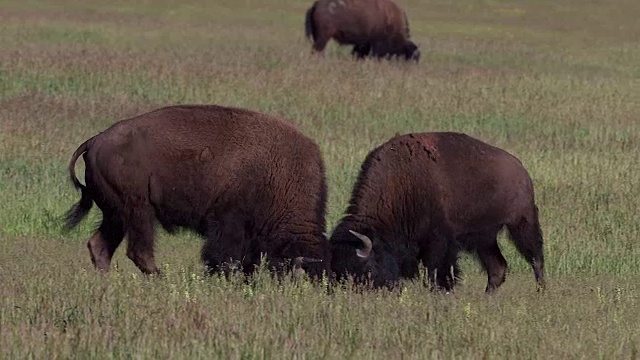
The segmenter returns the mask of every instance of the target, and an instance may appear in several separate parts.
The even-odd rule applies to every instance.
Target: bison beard
[[[456,133],[423,133],[397,136],[370,152],[364,162],[353,191],[347,214],[340,222],[331,236],[332,258],[332,270],[339,280],[352,275],[357,282],[366,282],[375,287],[395,285],[400,278],[413,278],[417,276],[419,261],[427,268],[429,283],[436,288],[452,289],[459,278],[458,253],[463,250],[476,254],[488,275],[487,292],[493,292],[504,282],[507,266],[497,242],[498,232],[506,226],[518,250],[533,268],[540,289],[544,286],[543,263],[543,241],[531,179],[519,160],[502,150],[465,135]]]
[[[67,229],[75,226],[87,215],[94,201],[103,213],[102,222],[88,243],[91,259],[97,269],[108,272],[113,254],[126,235],[128,239],[127,255],[143,273],[156,274],[160,272],[154,258],[154,225],[157,221],[170,233],[180,227],[194,230],[206,239],[201,253],[203,262],[211,270],[228,270],[227,264],[236,263],[247,273],[252,272],[263,254],[278,271],[293,267],[296,273],[306,270],[312,277],[328,270],[329,245],[324,235],[326,192],[324,165],[317,145],[286,122],[276,118],[246,110],[212,106],[176,106],[163,108],[137,117],[121,121],[81,145],[72,156],[69,171],[74,186],[81,191],[81,200],[67,212]],[[85,169],[85,186],[75,176],[75,161],[84,154]]]
[[[396,3],[392,0],[318,0],[307,10],[305,18],[305,35],[313,41],[313,51],[322,52],[331,38],[341,45],[353,45],[352,55],[360,59],[371,55],[377,58],[403,57],[407,60],[419,61],[420,53],[418,48],[410,39],[409,26],[405,11]]]

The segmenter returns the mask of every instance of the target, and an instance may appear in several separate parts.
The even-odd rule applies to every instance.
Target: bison
[[[451,290],[460,276],[458,261],[459,252],[464,250],[477,255],[488,275],[487,293],[493,292],[504,282],[507,265],[498,245],[497,234],[505,225],[520,253],[532,267],[540,290],[544,286],[543,265],[543,237],[540,227],[532,180],[520,161],[505,151],[461,133],[435,132],[397,136],[370,152],[363,163],[352,193],[349,207],[331,236],[331,269],[338,280],[350,277],[361,283],[365,282],[372,286],[394,286],[400,278],[412,278],[418,275],[419,261],[426,267],[429,283],[433,288]]]
[[[325,219],[326,189],[324,164],[318,146],[288,123],[277,118],[246,110],[212,105],[185,105],[166,107],[119,122],[80,145],[71,158],[69,169],[72,183],[81,193],[81,200],[66,213],[66,228],[73,228],[85,217],[95,201],[102,212],[102,222],[87,243],[93,264],[99,270],[108,272],[113,254],[126,235],[128,239],[127,255],[144,274],[160,274],[154,258],[154,224],[158,221],[170,234],[180,227],[193,230],[206,239],[200,256],[209,271],[225,270],[236,266],[250,274],[263,255],[279,271],[289,269],[294,261],[296,270],[306,268],[308,275],[317,276],[328,269],[329,245],[325,235]],[[83,153],[85,164],[85,186],[75,176],[75,162]]]
[[[331,38],[335,39],[340,45],[350,44],[354,45],[352,54],[360,59],[370,55],[379,58],[397,56],[410,60],[419,61],[420,52],[417,46],[411,41],[407,17],[403,9],[392,0],[317,0],[306,13],[305,22],[305,35],[313,41],[313,51],[322,52]]]

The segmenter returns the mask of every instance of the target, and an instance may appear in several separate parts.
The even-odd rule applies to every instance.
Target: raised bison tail
[[[316,9],[316,4],[318,3],[314,3],[311,8],[308,9],[306,13],[305,20],[305,33],[306,37],[310,39],[312,41],[314,41],[315,37],[315,27],[313,19],[314,14]]]
[[[78,158],[88,150],[89,144],[93,138],[91,138],[79,146],[72,156],[69,167],[70,178],[75,188],[81,190],[81,197],[80,201],[73,205],[71,209],[65,214],[65,229],[69,230],[78,225],[89,212],[93,204],[93,201],[85,185],[81,184],[77,178],[75,172],[75,165]]]
[[[408,19],[405,12],[404,16],[405,20],[405,24],[406,38],[409,39],[410,39],[411,36],[410,31],[408,20]]]

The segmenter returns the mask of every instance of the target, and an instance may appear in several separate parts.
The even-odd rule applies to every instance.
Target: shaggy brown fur
[[[305,19],[305,28],[306,36],[313,40],[313,49],[318,52],[322,52],[331,38],[335,39],[341,45],[350,44],[354,45],[352,54],[359,58],[363,58],[371,54],[377,58],[396,56],[401,56],[407,59],[419,60],[420,53],[416,45],[411,42],[407,17],[403,9],[392,0],[317,0],[307,12]]]
[[[67,213],[67,227],[72,228],[79,223],[95,202],[103,213],[102,223],[87,244],[96,269],[108,271],[112,256],[124,237],[128,236],[128,256],[143,273],[159,273],[154,257],[154,222],[158,222],[169,232],[181,227],[194,230],[206,239],[202,252],[202,259],[209,269],[215,270],[225,263],[239,262],[243,271],[252,272],[263,252],[272,264],[278,266],[300,256],[323,260],[323,263],[305,262],[311,275],[318,275],[328,268],[329,246],[324,234],[326,193],[324,166],[318,146],[286,122],[276,118],[246,110],[216,106],[184,106],[167,107],[116,123],[108,129],[83,143],[73,154],[69,169],[72,182],[81,192],[81,200]],[[83,153],[86,167],[84,186],[75,177],[75,162]]]
[[[476,253],[488,274],[487,292],[492,292],[504,282],[507,264],[497,244],[497,233],[506,225],[517,248],[533,268],[537,282],[543,287],[543,238],[540,228],[532,181],[520,161],[505,151],[460,133],[421,133],[395,137],[372,151],[366,158],[354,188],[347,214],[336,227],[331,238],[332,254],[332,269],[339,279],[351,274],[363,281],[370,280],[374,286],[392,285],[401,277],[410,278],[418,275],[418,260],[428,269],[431,284],[450,290],[459,276],[457,260],[459,251],[464,250]],[[362,234],[361,240],[348,230]]]

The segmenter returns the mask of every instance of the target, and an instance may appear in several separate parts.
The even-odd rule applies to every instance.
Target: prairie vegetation
[[[0,358],[183,358],[204,357],[227,358],[637,358],[640,345],[640,287],[640,59],[640,2],[633,0],[591,1],[551,0],[487,1],[404,0],[414,41],[421,46],[421,63],[351,61],[348,49],[331,45],[323,58],[310,56],[310,44],[303,36],[304,13],[312,2],[296,0],[144,1],[0,1],[0,328]],[[85,244],[101,214],[97,211],[72,233],[62,233],[61,216],[79,197],[68,181],[67,166],[71,154],[81,142],[120,119],[174,103],[212,103],[249,108],[290,119],[323,148],[329,186],[328,231],[332,229],[346,207],[353,182],[366,153],[398,132],[461,131],[518,155],[533,177],[545,239],[547,292],[536,294],[532,272],[505,237],[499,240],[511,269],[506,282],[494,297],[483,295],[486,278],[473,258],[463,258],[464,280],[452,295],[432,294],[418,281],[406,282],[402,292],[338,290],[332,295],[305,282],[276,283],[263,272],[248,282],[203,277],[198,255],[202,240],[186,232],[172,237],[159,231],[157,258],[168,276],[162,279],[144,278],[119,249],[109,276],[94,273]]]

